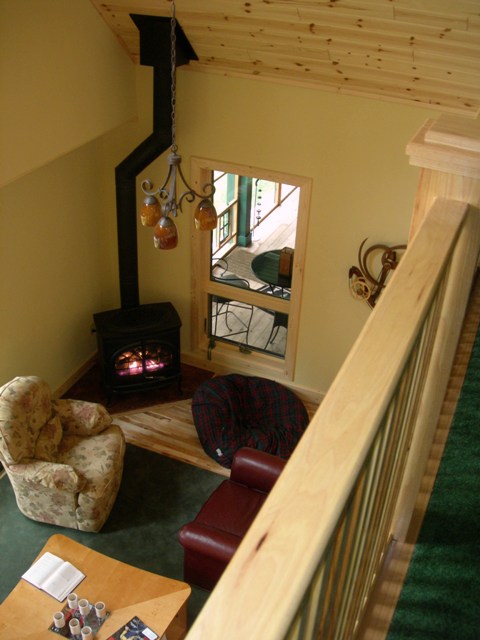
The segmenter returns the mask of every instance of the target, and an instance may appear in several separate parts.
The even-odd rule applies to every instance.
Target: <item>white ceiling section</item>
[[[476,117],[480,108],[480,0],[176,0],[176,17],[200,60],[190,62],[190,69],[303,85],[340,93],[421,105],[440,110]],[[170,16],[171,0],[91,0],[135,62],[139,62],[139,35],[129,13]]]

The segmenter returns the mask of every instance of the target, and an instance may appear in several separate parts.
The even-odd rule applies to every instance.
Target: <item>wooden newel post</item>
[[[421,222],[437,197],[467,202],[480,209],[480,119],[472,120],[464,117],[448,115],[441,115],[438,119],[427,121],[408,144],[405,150],[410,157],[410,164],[421,167],[421,170],[410,230],[410,240],[416,232]]]

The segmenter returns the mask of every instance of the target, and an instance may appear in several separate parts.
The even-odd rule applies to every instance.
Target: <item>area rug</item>
[[[480,494],[478,488],[480,461],[479,417],[480,413],[480,334],[477,334],[475,343],[450,430],[445,450],[405,582],[388,635],[388,640],[412,640],[475,640],[479,637],[480,617]]]
[[[227,258],[228,272],[233,273],[239,277],[245,279],[263,284],[255,275],[251,268],[251,263],[256,254],[253,253],[245,249],[237,248],[229,254]]]
[[[0,556],[2,560],[0,576],[0,602],[5,598],[31,564],[51,535],[61,533],[101,553],[143,569],[175,579],[183,580],[183,550],[177,539],[179,527],[193,518],[209,495],[224,480],[221,476],[132,445],[127,444],[123,479],[115,505],[103,529],[98,533],[90,533],[39,523],[24,517],[18,509],[8,477],[0,478]],[[193,621],[208,596],[207,592],[194,588],[188,605],[189,621]]]

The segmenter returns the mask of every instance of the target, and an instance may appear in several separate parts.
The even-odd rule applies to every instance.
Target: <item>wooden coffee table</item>
[[[56,534],[49,539],[39,556],[48,551],[72,563],[87,575],[75,590],[79,597],[94,602],[101,600],[105,602],[110,615],[95,636],[95,640],[105,640],[136,615],[161,637],[165,632],[168,640],[179,640],[185,638],[187,623],[186,602],[192,590],[188,584],[138,569],[92,550],[62,535]],[[63,637],[48,630],[54,612],[62,609],[65,605],[21,578],[18,584],[0,606],[0,638],[48,640]]]

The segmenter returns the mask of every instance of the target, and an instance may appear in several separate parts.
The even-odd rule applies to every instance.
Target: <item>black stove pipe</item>
[[[139,294],[137,234],[136,176],[171,145],[171,108],[172,90],[171,83],[170,20],[166,18],[131,14],[132,19],[140,31],[140,64],[153,67],[153,133],[146,139],[115,168],[117,221],[119,271],[121,308],[125,309],[140,306]],[[185,64],[191,59],[198,58],[177,22],[176,35],[176,54],[177,66]]]
[[[154,132],[146,139],[115,168],[119,272],[120,284],[121,308],[129,308],[140,305],[139,296],[138,265],[136,203],[136,176],[170,146],[171,142],[170,114],[171,108],[171,87],[170,70],[154,67],[153,72]]]

